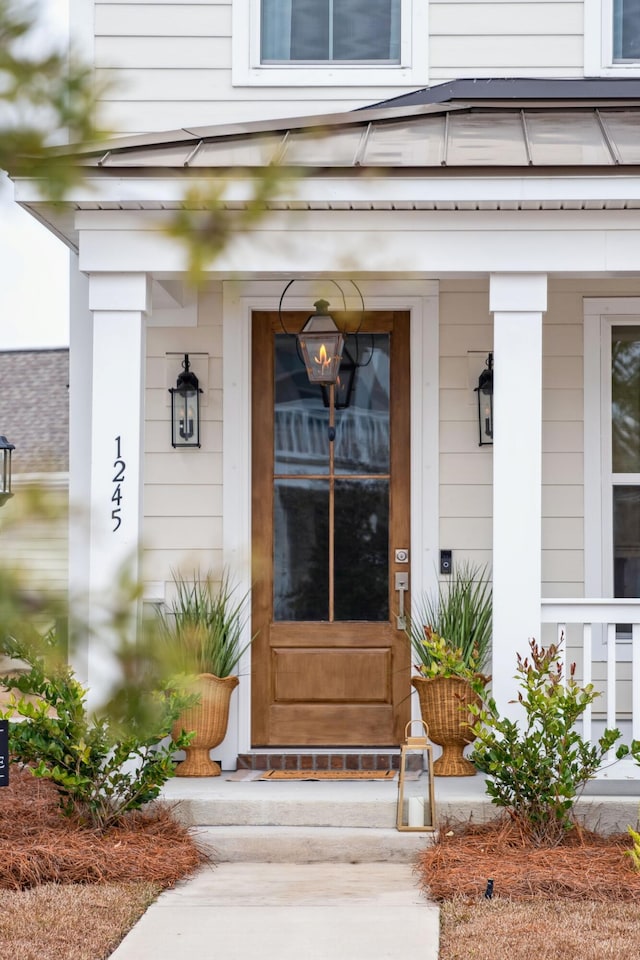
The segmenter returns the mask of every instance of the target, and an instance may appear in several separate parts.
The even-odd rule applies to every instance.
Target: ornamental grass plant
[[[227,570],[217,584],[210,573],[204,577],[195,571],[190,580],[174,570],[172,574],[175,587],[175,597],[160,617],[163,651],[169,671],[175,675],[190,676],[209,673],[221,679],[233,674],[252,640],[242,643],[244,630],[248,619],[247,594],[239,595],[237,586],[232,583]]]
[[[422,595],[415,600],[406,632],[411,645],[416,670],[424,677],[453,676],[469,679],[485,670],[490,658],[492,630],[492,590],[486,567],[467,562],[453,567],[452,576],[445,582],[440,582],[436,591]]]

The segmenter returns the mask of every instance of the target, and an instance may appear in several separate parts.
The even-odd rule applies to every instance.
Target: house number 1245
[[[122,486],[125,479],[125,473],[126,463],[121,457],[121,436],[115,437],[116,451],[116,458],[113,464],[114,471],[113,482],[115,485],[111,501],[116,505],[112,510],[111,516],[114,522],[113,532],[118,530],[122,522],[121,513],[121,504],[123,497]]]

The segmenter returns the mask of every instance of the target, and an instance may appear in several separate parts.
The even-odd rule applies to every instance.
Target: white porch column
[[[545,274],[495,274],[490,277],[490,308],[494,314],[493,566],[493,695],[502,714],[514,713],[514,708],[507,705],[516,695],[517,687],[513,678],[516,667],[516,651],[525,655],[530,637],[540,638],[541,554],[542,314],[546,310],[547,279]]]
[[[86,627],[89,611],[89,545],[90,541],[88,508],[91,488],[91,406],[93,359],[93,326],[88,304],[89,289],[88,278],[78,270],[77,257],[72,255],[70,265],[70,340],[69,365],[69,615],[73,641],[70,653],[72,665],[80,681],[85,685],[88,680],[89,642]]]
[[[91,407],[89,590],[91,636],[87,679],[92,703],[96,704],[108,693],[113,675],[110,654],[111,645],[116,639],[110,635],[104,604],[113,600],[119,579],[124,570],[137,581],[139,573],[139,552],[142,528],[145,332],[145,315],[151,303],[149,278],[144,274],[96,274],[89,278],[89,306],[93,314],[93,365]]]

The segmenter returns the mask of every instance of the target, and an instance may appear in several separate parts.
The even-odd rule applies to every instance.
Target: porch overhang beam
[[[311,213],[291,211],[268,215],[249,232],[236,234],[208,269],[217,276],[238,276],[343,273],[347,262],[352,272],[423,277],[498,272],[530,272],[607,275],[638,272],[640,265],[640,211],[598,211],[500,212],[318,211]],[[170,215],[105,211],[78,214],[80,269],[90,273],[104,271],[183,272],[187,267],[186,249],[161,231]]]
[[[382,203],[492,202],[496,203],[591,202],[640,202],[640,171],[633,168],[618,168],[615,173],[592,171],[588,174],[556,167],[552,172],[521,175],[498,174],[488,169],[480,174],[478,169],[464,173],[447,170],[438,175],[416,176],[407,171],[397,175],[361,172],[348,176],[333,174],[325,176],[292,176],[283,180],[272,202],[361,204],[370,208]],[[89,177],[71,190],[64,205],[80,210],[85,203],[90,209],[99,208],[102,203],[155,205],[182,203],[188,189],[223,190],[226,202],[244,204],[253,198],[252,179],[241,173],[206,177],[183,176],[179,171],[173,177],[155,176],[145,170],[143,175]],[[44,212],[48,209],[37,180],[20,180],[15,182],[15,198],[19,205]]]

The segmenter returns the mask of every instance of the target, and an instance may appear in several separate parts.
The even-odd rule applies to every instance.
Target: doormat
[[[390,770],[355,771],[341,770],[312,770],[308,771],[294,770],[273,770],[263,772],[258,779],[263,780],[392,780],[396,775],[398,771]]]

